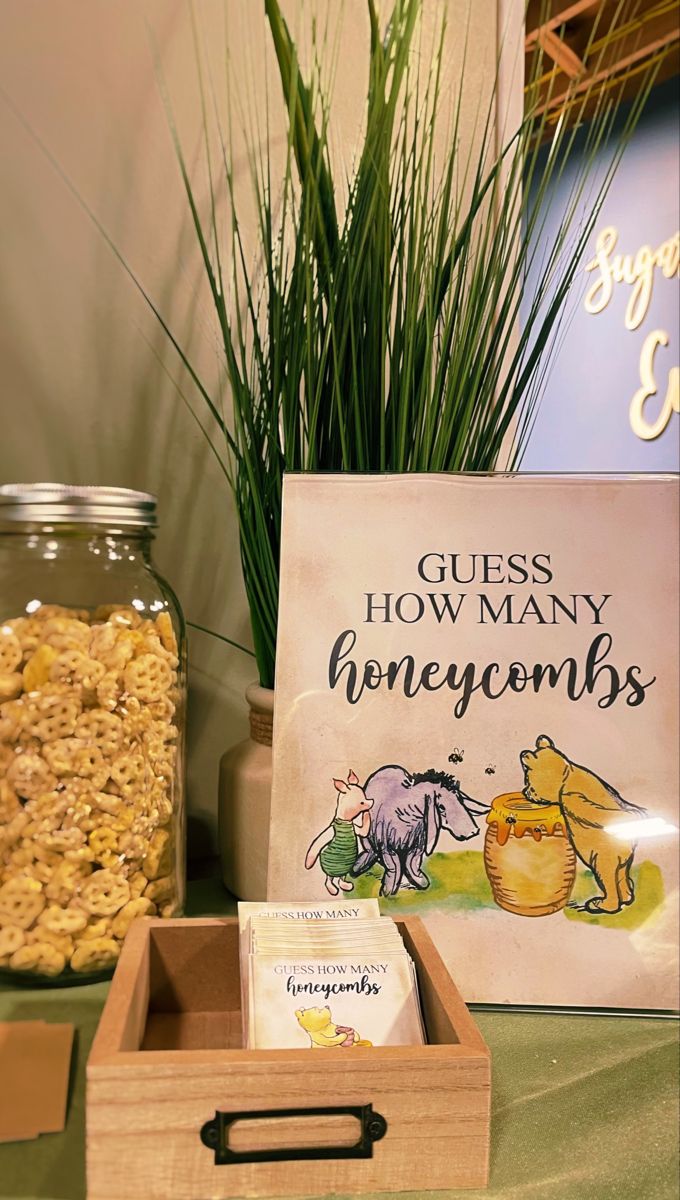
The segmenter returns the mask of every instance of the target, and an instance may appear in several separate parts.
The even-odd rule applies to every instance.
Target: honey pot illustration
[[[521,791],[501,794],[494,800],[488,813],[484,852],[484,863],[495,901],[502,908],[515,914],[533,917],[554,913],[565,907],[569,899],[575,879],[576,859],[574,849],[566,831],[564,818],[559,805],[532,804]]]

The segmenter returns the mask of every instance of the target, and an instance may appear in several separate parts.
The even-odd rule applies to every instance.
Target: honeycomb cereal
[[[137,916],[177,912],[177,881],[175,877],[174,778],[178,735],[178,649],[170,614],[162,611],[155,619],[145,618],[131,605],[108,605],[89,611],[45,604],[27,616],[11,617],[0,625],[0,967],[51,978],[69,971],[81,976],[113,968],[129,926]]]
[[[17,672],[10,673],[4,672],[0,676],[0,700],[11,700],[16,699],[20,696],[23,689],[23,675]]]
[[[42,622],[33,617],[24,617],[6,621],[5,625],[16,637],[19,642],[23,659],[27,657],[38,647],[42,626]]]
[[[176,668],[178,664],[177,656],[171,651],[166,649],[155,631],[141,630],[143,637],[143,652],[151,654],[160,661],[164,661],[170,666],[171,670]]]
[[[16,754],[28,754],[32,753],[40,756],[42,750],[42,746],[38,739],[33,736],[27,728],[22,728],[17,739],[15,750]]]
[[[172,679],[172,669],[166,661],[153,653],[148,652],[132,660],[125,669],[124,676],[124,681],[126,689],[130,695],[144,702],[150,702],[160,699],[170,686]]]
[[[60,781],[60,785],[67,791],[70,796],[73,803],[86,804],[90,802],[94,789],[94,783],[92,778],[83,778],[73,775],[68,775]]]
[[[26,848],[34,856],[34,860],[41,863],[48,869],[50,879],[55,869],[60,863],[62,856],[55,849],[43,844],[29,843]]]
[[[4,829],[4,837],[8,847],[14,846],[21,837],[24,830],[28,824],[30,819],[28,814],[23,809],[14,815]]]
[[[88,862],[72,861],[66,858],[54,871],[50,880],[45,886],[45,895],[48,900],[65,909],[79,894],[92,870],[91,866]]]
[[[0,742],[7,743],[16,743],[22,731],[25,715],[28,711],[19,697],[0,704]]]
[[[92,634],[89,624],[83,621],[62,616],[52,618],[45,622],[43,633],[44,643],[59,652],[70,650],[87,650]]]
[[[90,864],[94,863],[94,856],[88,845],[86,844],[76,848],[65,851],[64,856],[65,862],[81,864]]]
[[[22,799],[31,799],[35,798],[44,792],[52,790],[56,783],[56,778],[45,761],[38,753],[29,752],[16,755],[6,774],[7,781]]]
[[[34,944],[38,942],[54,946],[64,957],[65,961],[68,961],[73,953],[75,946],[74,940],[70,935],[62,933],[60,934],[42,926],[37,926],[35,929],[30,931],[25,935],[27,944]]]
[[[23,873],[26,877],[36,880],[44,885],[50,880],[52,873],[52,869],[43,862],[35,860],[24,868]]]
[[[94,809],[92,815],[95,828],[111,830],[118,834],[122,833],[131,827],[135,819],[134,809],[130,806],[120,797],[111,797],[121,802],[121,808],[115,814],[104,809]]]
[[[82,686],[89,691],[94,690],[106,672],[104,665],[80,650],[69,650],[57,655],[50,667],[50,679],[56,682],[63,681]]]
[[[130,895],[132,900],[139,898],[143,893],[149,882],[141,870],[135,872],[129,877]]]
[[[93,790],[100,791],[109,778],[110,769],[100,749],[95,745],[89,745],[78,737],[58,739],[43,746],[43,755],[54,772],[60,776],[76,776],[81,782],[90,783]]]
[[[50,976],[59,975],[64,969],[66,960],[64,954],[48,941],[36,942],[24,945],[13,954],[9,960],[9,965],[12,970],[29,972]]]
[[[31,706],[31,715],[27,729],[41,742],[46,743],[74,736],[78,719],[82,710],[82,705],[79,697],[73,695],[53,694],[44,694],[38,696]]]
[[[125,753],[115,758],[111,766],[110,774],[112,780],[117,787],[121,796],[126,797],[131,795],[142,788],[147,772],[147,761],[142,753]]]
[[[45,644],[41,644],[27,661],[22,673],[24,690],[29,693],[46,684],[49,679],[52,665],[58,656],[58,651],[52,646]]]
[[[133,632],[110,623],[93,628],[90,643],[90,656],[95,658],[103,664],[108,672],[120,672],[134,655],[138,644],[138,638]]]
[[[88,843],[94,855],[94,861],[105,867],[110,867],[117,857],[118,847],[118,840],[117,833],[110,827],[101,825],[91,831],[88,837]]]
[[[121,816],[126,813],[134,811],[127,807],[125,800],[119,795],[104,792],[93,794],[92,800],[96,807],[101,813],[105,813],[114,817]]]
[[[43,885],[36,880],[19,875],[9,879],[0,886],[0,924],[10,924],[25,930],[32,926],[41,912],[45,905],[45,897],[43,893]]]
[[[8,868],[7,875],[14,877],[23,874],[27,874],[31,877],[31,870],[35,862],[33,851],[28,847],[20,846],[10,851],[8,858]]]
[[[76,947],[71,959],[71,969],[77,973],[107,970],[114,965],[118,958],[120,951],[120,944],[111,937],[101,937],[82,943]]]
[[[155,914],[156,908],[153,902],[145,897],[141,897],[128,902],[111,922],[111,933],[120,940],[124,939],[131,924],[136,918]]]
[[[149,841],[145,832],[138,831],[141,826],[146,830],[148,823],[141,818],[134,824],[138,827],[122,833],[120,839],[120,846],[126,858],[137,866],[143,862],[149,847]]]
[[[163,903],[169,901],[172,897],[174,890],[174,881],[172,876],[169,875],[164,877],[158,878],[148,883],[144,893],[145,897],[151,900],[155,903]]]
[[[171,725],[171,719],[175,709],[177,697],[173,699],[169,692],[166,696],[162,697],[157,701],[147,706],[147,710],[151,717],[165,723],[167,727],[175,730],[174,736],[176,736],[176,726]]]
[[[15,633],[9,625],[1,625],[0,630],[0,672],[8,674],[15,673],[20,664],[23,656],[20,642]]]
[[[94,915],[111,916],[118,912],[129,899],[129,886],[124,878],[106,869],[93,873],[82,890],[81,900],[84,907]]]
[[[72,827],[65,829],[61,828],[53,831],[48,832],[43,835],[43,846],[50,850],[59,851],[64,851],[75,850],[84,844],[85,840],[85,835],[82,830],[77,827]]]
[[[149,847],[142,868],[147,879],[151,880],[163,875],[168,875],[171,867],[171,845],[170,836],[167,830],[160,829],[155,832],[150,840]]]
[[[106,917],[91,917],[88,921],[85,928],[75,936],[75,944],[79,945],[84,942],[104,937],[110,935],[110,923]]]
[[[164,648],[176,656],[178,651],[177,643],[171,619],[167,612],[161,612],[156,619],[155,623],[158,636]]]
[[[26,942],[26,936],[23,930],[18,926],[7,925],[0,928],[0,958],[14,954]]]
[[[85,929],[88,923],[87,914],[83,910],[72,907],[64,908],[57,904],[50,904],[40,915],[38,919],[38,926],[43,927],[52,933],[59,934],[77,935]]]
[[[97,700],[103,709],[110,711],[114,710],[118,704],[121,698],[123,688],[121,676],[116,670],[106,670],[100,681],[96,687],[96,694]]]
[[[15,814],[21,811],[21,806],[18,797],[13,789],[5,778],[0,781],[0,821],[4,824],[8,823]]]
[[[95,708],[82,713],[75,725],[75,736],[84,742],[96,745],[107,758],[111,758],[120,748],[123,737],[123,722],[119,716],[103,709]]]

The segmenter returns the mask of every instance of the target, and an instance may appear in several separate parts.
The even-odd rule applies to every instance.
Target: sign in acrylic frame
[[[384,913],[422,916],[468,1002],[672,1010],[678,1005],[678,489],[673,476],[293,475],[285,479],[268,900],[379,897]]]

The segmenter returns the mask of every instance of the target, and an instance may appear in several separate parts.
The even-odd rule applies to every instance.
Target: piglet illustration
[[[345,878],[356,862],[358,855],[358,836],[366,837],[370,827],[369,811],[374,801],[367,798],[356,774],[350,769],[346,783],[338,779],[332,780],[338,795],[335,815],[331,823],[312,841],[305,858],[305,867],[310,870],[318,859],[325,876],[325,886],[330,895],[339,895],[339,890],[352,891],[354,884]]]

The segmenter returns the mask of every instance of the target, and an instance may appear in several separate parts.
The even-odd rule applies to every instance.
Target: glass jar
[[[576,865],[575,851],[566,833],[564,817],[558,805],[539,805],[531,803],[522,792],[503,794],[494,800],[488,815],[484,852],[485,867],[496,903],[502,908],[515,914],[532,917],[553,914],[566,906],[574,884]]]
[[[156,520],[155,497],[125,489],[34,484],[0,487],[0,973],[53,984],[88,982],[111,975],[130,922],[140,915],[177,916],[183,908],[185,867],[184,760],[186,665],[183,617],[174,594],[152,565],[150,549]]]

